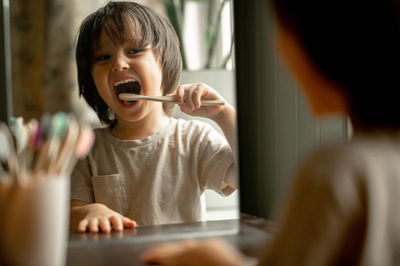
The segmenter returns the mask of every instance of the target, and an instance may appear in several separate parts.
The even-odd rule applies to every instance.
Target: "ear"
[[[308,100],[310,106],[316,116],[322,116],[336,114],[348,114],[347,99],[343,90],[328,78],[325,74],[320,71],[307,54],[295,34],[281,26],[278,28],[278,46],[281,56],[289,70],[300,85]]]

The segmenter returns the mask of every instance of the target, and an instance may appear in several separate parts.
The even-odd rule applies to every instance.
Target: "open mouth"
[[[115,83],[114,88],[116,93],[117,99],[120,93],[129,93],[138,94],[140,95],[141,90],[141,86],[139,82],[133,79],[126,79],[128,80],[119,81]],[[121,103],[126,105],[134,103],[138,101],[130,101],[120,100]]]

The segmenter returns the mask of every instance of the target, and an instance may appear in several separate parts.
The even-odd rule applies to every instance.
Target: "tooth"
[[[137,80],[133,79],[128,79],[124,80],[118,81],[114,84],[114,86],[118,86],[118,85],[130,82],[134,82]]]

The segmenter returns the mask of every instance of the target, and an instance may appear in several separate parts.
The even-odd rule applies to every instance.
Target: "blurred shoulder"
[[[306,160],[299,170],[299,174],[302,179],[310,182],[319,183],[358,182],[361,179],[369,179],[378,176],[387,176],[388,173],[397,172],[400,174],[400,135],[392,134],[375,133],[371,134],[358,135],[348,142],[338,145],[325,148],[316,152]]]

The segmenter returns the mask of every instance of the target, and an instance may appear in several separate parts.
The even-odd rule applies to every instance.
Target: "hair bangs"
[[[100,48],[100,36],[103,30],[115,45],[118,45],[127,41],[133,44],[137,48],[141,49],[151,45],[152,48],[158,47],[159,42],[154,42],[154,39],[158,39],[155,35],[150,24],[137,17],[137,14],[131,14],[130,10],[123,10],[116,8],[109,8],[108,10],[104,10],[100,16],[96,17],[92,31],[92,39],[91,52],[92,58],[96,51]]]

